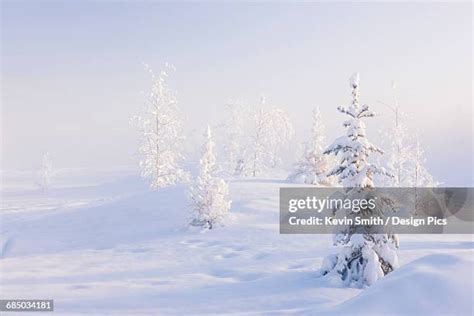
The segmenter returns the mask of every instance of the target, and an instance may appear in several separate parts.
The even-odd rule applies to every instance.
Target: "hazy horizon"
[[[368,122],[369,137],[383,148],[383,136],[379,133],[390,124],[390,110],[380,102],[393,103],[392,80],[397,83],[396,95],[401,107],[411,118],[408,123],[410,130],[419,132],[421,141],[426,150],[427,166],[437,180],[448,186],[473,186],[472,71],[472,3],[466,3],[252,3],[202,4],[197,3],[107,2],[65,3],[57,2],[2,2],[2,52],[1,169],[32,169],[39,165],[44,152],[50,151],[56,167],[90,167],[99,168],[136,164],[137,134],[129,123],[130,116],[138,113],[145,101],[144,93],[150,89],[150,76],[142,65],[147,62],[157,73],[167,61],[177,67],[171,78],[171,87],[177,90],[181,109],[187,118],[188,147],[200,147],[200,136],[207,123],[215,125],[224,117],[224,106],[229,99],[239,98],[256,107],[262,94],[270,104],[280,106],[289,112],[296,131],[295,144],[303,141],[310,126],[310,114],[313,107],[319,106],[325,124],[328,143],[344,132],[341,125],[344,118],[335,108],[350,102],[349,76],[356,71],[361,75],[361,101],[370,105],[380,116]]]

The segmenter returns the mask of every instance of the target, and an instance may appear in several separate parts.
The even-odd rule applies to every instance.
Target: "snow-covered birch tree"
[[[438,185],[425,166],[426,160],[424,154],[418,135],[412,136],[405,123],[407,115],[402,112],[396,96],[395,97],[394,105],[384,104],[389,108],[392,113],[392,125],[387,135],[390,140],[387,165],[393,177],[389,178],[382,182],[383,186],[398,187],[434,187]],[[395,89],[395,83],[393,83],[391,88]]]
[[[245,135],[244,131],[247,118],[248,112],[242,102],[236,100],[232,100],[227,104],[226,108],[228,116],[224,124],[224,133],[225,137],[224,142],[224,160],[230,172],[238,175],[242,172],[239,162],[243,162],[245,155]]]
[[[419,136],[416,134],[413,149],[413,154],[408,167],[409,172],[409,176],[407,180],[407,186],[412,187],[436,187],[439,183],[435,181],[433,177],[426,167],[426,160],[424,151],[419,140]]]
[[[356,226],[350,225],[335,234],[334,243],[338,246],[340,251],[336,254],[326,258],[323,263],[322,274],[335,273],[347,284],[370,285],[391,271],[398,266],[398,262],[396,250],[398,246],[398,240],[395,235],[383,234],[373,234],[358,230]],[[371,156],[376,153],[380,154],[384,153],[367,139],[364,120],[375,116],[375,113],[370,110],[368,105],[359,105],[359,74],[354,74],[349,81],[352,89],[352,103],[347,107],[338,107],[339,111],[349,117],[343,124],[346,129],[346,135],[337,138],[324,152],[339,157],[339,164],[328,174],[337,176],[340,182],[349,194],[355,194],[365,189],[374,187],[373,178],[375,173],[389,175],[385,170],[370,161]],[[354,217],[357,213],[352,210],[339,209],[334,216],[341,216],[340,212],[349,218]],[[362,211],[378,216],[384,206],[379,204],[375,210],[367,209]]]
[[[210,127],[208,125],[205,136],[205,142],[202,151],[202,156],[199,163],[199,174],[194,184],[190,190],[190,195],[193,205],[193,218],[190,225],[211,229],[214,228],[216,224],[220,224],[227,214],[231,205],[231,201],[229,197],[229,192],[227,183],[216,175],[217,170],[214,149],[215,145]]]
[[[408,133],[402,119],[403,114],[397,104],[393,110],[394,120],[392,128],[389,136],[391,140],[388,163],[388,168],[393,175],[390,179],[391,186],[397,187],[401,187],[406,184],[407,176],[407,165],[410,161],[410,154],[411,150],[408,138]]]
[[[170,89],[167,82],[168,76],[167,71],[163,70],[156,77],[150,69],[152,77],[152,86],[145,109],[141,115],[132,118],[132,124],[136,126],[141,135],[140,144],[139,148],[141,173],[143,177],[149,180],[151,189],[156,189],[168,186],[188,179],[188,174],[181,168],[179,164],[183,158],[181,144],[184,138],[182,130],[182,118],[178,106],[177,96],[175,92]],[[173,68],[167,65],[167,70]]]
[[[407,116],[401,109],[395,91],[395,82],[392,82],[392,88],[394,92],[394,100],[393,104],[382,103],[391,111],[391,124],[388,130],[385,134],[386,138],[389,140],[387,165],[388,168],[393,177],[381,177],[381,185],[389,187],[407,187],[410,176],[409,165],[413,156],[413,148],[409,132],[406,125],[406,120]]]
[[[324,125],[322,122],[321,116],[319,108],[313,109],[312,117],[311,138],[305,145],[305,149],[303,153],[303,157],[294,166],[294,170],[287,179],[300,183],[303,183],[317,185],[331,185],[331,178],[327,177],[327,173],[330,169],[331,165],[331,158],[323,154],[325,138],[324,133]]]
[[[45,192],[49,190],[51,183],[51,178],[53,173],[53,169],[52,160],[49,152],[46,152],[43,156],[42,160],[41,167],[38,173],[39,179],[38,184],[42,192]]]
[[[268,151],[269,143],[269,114],[261,107],[254,115],[254,127],[252,137],[251,146],[252,146],[249,158],[251,165],[251,174],[254,178],[261,172],[264,165],[264,162],[269,153]]]
[[[255,177],[261,174],[265,169],[273,167],[279,162],[281,149],[288,144],[294,134],[294,130],[289,117],[286,112],[281,109],[274,107],[265,110],[266,99],[262,96],[261,104],[261,108],[254,113],[253,125],[250,130],[251,130],[249,149],[246,151],[247,155],[246,161],[251,176]]]
[[[269,140],[270,144],[270,153],[269,166],[274,168],[282,163],[282,151],[290,142],[294,135],[294,129],[292,124],[288,115],[284,110],[279,108],[274,107],[270,109],[270,124],[269,131],[270,135]]]

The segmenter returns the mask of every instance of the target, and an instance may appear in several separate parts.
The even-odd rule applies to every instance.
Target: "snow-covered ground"
[[[28,173],[2,172],[1,235],[1,298],[55,299],[55,314],[125,314],[134,315],[179,314],[302,314],[311,315],[330,314],[344,314],[473,315],[474,243],[472,235],[401,235],[400,268],[368,289],[345,288],[333,280],[317,277],[317,271],[325,255],[332,251],[330,235],[279,235],[278,191],[280,187],[292,185],[280,179],[244,179],[230,181],[230,192],[233,202],[228,225],[205,233],[187,228],[189,204],[185,185],[150,192],[135,172],[124,169],[104,171],[82,170],[64,170],[53,179],[53,188],[44,195],[34,187]]]

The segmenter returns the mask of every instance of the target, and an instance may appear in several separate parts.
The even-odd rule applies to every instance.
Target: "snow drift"
[[[383,278],[357,296],[339,305],[328,313],[333,314],[351,314],[366,315],[370,314],[417,315],[473,315],[473,305],[472,301],[473,293],[472,283],[473,261],[449,254],[434,254],[425,256],[406,265]]]

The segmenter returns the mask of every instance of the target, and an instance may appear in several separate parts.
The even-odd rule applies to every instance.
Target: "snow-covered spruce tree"
[[[251,176],[255,177],[261,174],[265,169],[275,167],[280,160],[280,152],[284,146],[288,144],[294,134],[294,130],[289,117],[286,112],[281,109],[274,107],[267,109],[265,107],[266,103],[266,99],[262,96],[261,108],[254,113],[254,119],[250,137],[251,141],[249,145],[250,147],[246,152],[247,156],[246,161],[248,164],[248,170]]]
[[[49,190],[51,182],[51,179],[53,171],[52,160],[50,155],[47,151],[43,156],[42,160],[41,167],[38,173],[39,178],[38,185],[43,193]]]
[[[328,257],[324,260],[321,272],[324,275],[332,273],[337,274],[347,285],[354,284],[360,286],[373,284],[376,280],[384,276],[398,266],[398,261],[396,251],[398,245],[396,236],[387,234],[373,234],[367,229],[350,225],[336,233],[334,237],[334,242],[340,249],[339,253]],[[354,74],[349,81],[352,89],[352,102],[349,107],[339,107],[338,110],[350,118],[342,124],[347,129],[345,135],[336,139],[323,153],[336,155],[339,159],[339,164],[328,174],[338,176],[339,181],[343,186],[349,196],[374,187],[373,178],[375,173],[389,175],[385,170],[369,161],[372,154],[383,152],[369,141],[366,136],[364,119],[374,117],[375,113],[370,110],[368,106],[359,104],[359,74]],[[374,210],[368,209],[362,210],[358,213],[342,209],[336,210],[335,216],[345,216],[354,218],[356,214],[363,215],[374,215],[382,213],[384,205],[378,205]]]
[[[331,178],[327,177],[327,173],[330,169],[331,165],[329,156],[323,154],[325,138],[324,135],[324,125],[323,125],[319,108],[314,108],[312,115],[312,119],[311,136],[310,141],[306,143],[305,149],[303,153],[303,158],[294,165],[294,169],[288,178],[290,180],[296,182],[317,185],[331,185]]]
[[[193,208],[194,214],[190,225],[203,227],[211,230],[216,224],[220,224],[229,211],[231,204],[229,197],[229,192],[227,183],[223,179],[216,177],[216,158],[214,152],[214,143],[210,127],[208,126],[205,136],[206,140],[202,150],[202,155],[199,166],[200,166],[199,173],[194,185],[190,188],[190,196],[193,203]]]
[[[179,164],[182,159],[181,144],[183,139],[182,126],[182,120],[178,106],[177,98],[176,94],[169,88],[167,83],[168,73],[164,70],[156,77],[150,69],[152,77],[152,88],[143,115],[132,117],[132,124],[135,125],[141,134],[141,139],[139,148],[141,173],[143,177],[149,180],[151,189],[156,189],[168,186],[188,179],[188,174],[181,169]],[[167,65],[167,69],[172,69],[172,67]]]

